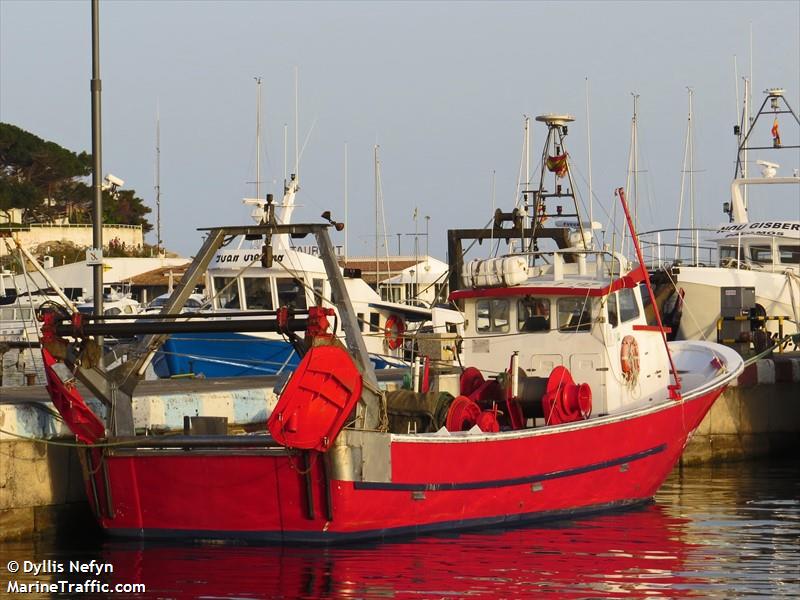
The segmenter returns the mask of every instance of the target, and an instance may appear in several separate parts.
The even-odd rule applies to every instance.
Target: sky
[[[720,205],[729,198],[737,148],[732,130],[741,106],[742,78],[753,73],[754,102],[760,105],[765,88],[782,87],[792,108],[800,111],[800,2],[297,2],[129,1],[100,2],[100,65],[102,85],[102,170],[120,178],[154,209],[149,219],[155,224],[156,114],[160,117],[160,167],[162,239],[168,249],[190,257],[202,243],[198,228],[252,222],[242,199],[256,194],[256,77],[262,77],[262,193],[283,194],[285,131],[288,135],[289,172],[294,171],[295,72],[298,79],[300,183],[295,221],[317,221],[323,209],[347,224],[348,255],[375,255],[374,147],[379,146],[381,195],[389,252],[407,254],[413,254],[413,233],[420,232],[418,252],[445,258],[447,228],[485,226],[495,206],[510,211],[518,197],[524,117],[553,112],[574,114],[567,141],[579,195],[588,209],[589,156],[594,196],[593,215],[607,230],[615,218],[613,189],[625,185],[628,172],[634,94],[638,94],[639,230],[676,227],[686,140],[689,86],[693,91],[695,223],[714,227],[725,220]],[[89,1],[0,0],[0,119],[75,151],[91,151],[91,13]],[[780,175],[800,166],[800,150],[783,150],[778,157],[750,156],[782,163]],[[532,122],[532,172],[541,155],[545,128]],[[784,218],[800,219],[800,201],[794,192],[780,208]],[[798,144],[798,128],[787,121],[780,126],[784,145]],[[753,216],[765,218],[775,210],[753,203]],[[771,119],[758,134],[769,146]],[[684,183],[684,216],[688,213],[689,186]],[[335,234],[335,243],[345,245],[344,234]]]

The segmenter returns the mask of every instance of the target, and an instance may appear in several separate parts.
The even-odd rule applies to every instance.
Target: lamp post
[[[102,236],[101,142],[101,105],[100,101],[101,89],[99,58],[99,0],[93,0],[91,5],[92,25],[92,74],[91,85],[92,137],[93,172],[92,177],[93,201],[93,249],[100,260],[93,263],[93,293],[94,313],[99,316],[103,314],[103,277],[102,254],[103,243]],[[102,348],[102,337],[97,341]]]

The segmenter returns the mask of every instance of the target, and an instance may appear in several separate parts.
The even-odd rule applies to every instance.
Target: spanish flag
[[[568,167],[567,162],[567,153],[555,156],[548,156],[546,160],[546,165],[549,171],[555,173],[558,178],[562,178],[566,175]]]
[[[778,125],[778,121],[777,116],[774,118],[774,122],[771,131],[773,138],[773,147],[781,147],[781,142]]]

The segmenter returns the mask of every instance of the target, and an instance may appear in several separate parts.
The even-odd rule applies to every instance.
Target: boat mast
[[[259,201],[261,198],[260,186],[261,182],[261,174],[260,170],[261,164],[260,154],[261,148],[261,93],[262,79],[259,75],[254,77],[257,85],[257,96],[256,129],[256,178],[255,182],[256,190],[256,197]]]
[[[586,85],[586,109],[587,131],[587,155],[588,177],[588,191],[589,213],[589,218],[590,228],[592,232],[592,241],[594,244],[593,223],[593,198],[592,175],[591,148],[590,106],[589,101],[589,80],[587,76],[585,79]]]
[[[695,234],[694,207],[693,156],[693,89],[687,86],[689,106],[688,107],[687,130],[685,142],[684,156],[681,174],[681,184],[675,245],[675,252],[674,261],[680,259],[680,240],[684,199],[685,181],[687,172],[689,173],[690,201],[690,230],[692,237],[692,247],[696,245],[694,240]],[[697,264],[698,256],[693,256],[694,264]]]
[[[699,265],[699,238],[695,223],[695,198],[694,194],[695,190],[694,177],[694,143],[693,120],[693,89],[688,87],[689,103],[688,130],[689,168],[689,182],[690,204],[690,229],[692,233],[693,241],[692,247],[693,249],[693,265]]]
[[[157,243],[156,245],[157,255],[161,256],[162,247],[161,228],[160,199],[161,194],[160,177],[160,109],[157,101],[156,130],[156,157],[155,180],[156,204],[156,229]]]
[[[379,255],[379,187],[378,174],[379,164],[378,153],[379,147],[376,143],[374,147],[374,186],[375,208],[375,272],[376,276],[375,287],[377,293],[380,294],[379,284],[380,278]]]
[[[536,121],[543,122],[549,128],[543,148],[541,161],[539,185],[538,190],[534,192],[534,213],[532,217],[531,235],[533,239],[532,250],[537,251],[536,239],[537,229],[542,228],[544,220],[549,217],[575,217],[581,238],[581,244],[586,247],[586,239],[583,223],[580,216],[569,160],[569,155],[565,146],[565,141],[568,131],[568,124],[576,119],[571,115],[544,114],[536,117]],[[574,214],[564,214],[560,205],[556,209],[555,214],[546,214],[545,198],[571,198],[573,202]],[[545,189],[545,169],[551,170],[554,174],[554,188],[552,192]],[[568,189],[564,192],[561,184],[557,183],[560,178],[566,178]]]
[[[634,214],[634,224],[637,230],[639,225],[638,212],[639,207],[638,184],[638,102],[640,95],[635,92],[631,94],[633,97],[633,110],[631,140],[631,165],[633,180]]]
[[[344,226],[344,259],[346,263],[348,255],[348,146],[346,141],[344,147]]]

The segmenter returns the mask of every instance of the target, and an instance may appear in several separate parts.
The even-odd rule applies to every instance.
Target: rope
[[[770,354],[777,348],[791,341],[796,345],[800,343],[800,333],[795,334],[791,334],[784,336],[784,338],[773,343],[773,345],[760,353],[749,358],[744,361],[744,366],[746,367],[754,363]]]

